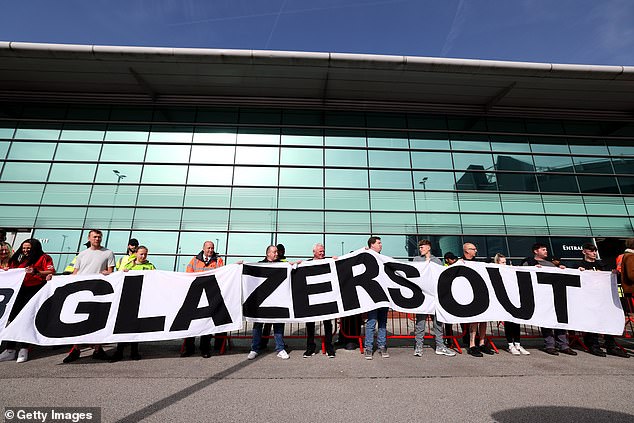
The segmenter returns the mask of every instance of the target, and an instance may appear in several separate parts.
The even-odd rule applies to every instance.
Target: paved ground
[[[11,362],[0,363],[0,406],[93,406],[102,408],[102,421],[193,422],[338,422],[417,422],[421,421],[450,422],[457,421],[515,423],[541,421],[572,422],[601,422],[634,421],[634,358],[595,357],[581,351],[578,357],[563,356],[553,357],[539,351],[537,342],[529,344],[530,356],[513,356],[501,350],[499,355],[476,358],[464,354],[453,358],[434,355],[432,348],[426,348],[423,358],[414,357],[406,341],[392,343],[390,359],[383,359],[376,354],[373,361],[364,360],[359,351],[338,350],[335,360],[322,355],[302,360],[302,340],[291,340],[291,360],[280,360],[270,353],[251,361],[246,361],[247,343],[240,340],[227,354],[206,359],[197,356],[178,358],[179,342],[148,343],[140,345],[144,360],[110,363],[93,361],[87,349],[79,361],[66,365],[60,364],[67,349],[36,348],[29,362],[22,364]],[[625,340],[624,346],[633,352],[634,342]]]

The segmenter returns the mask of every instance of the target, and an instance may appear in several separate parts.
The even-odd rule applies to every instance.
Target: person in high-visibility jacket
[[[126,255],[119,259],[116,264],[116,270],[119,271],[124,269],[127,264],[135,261],[135,253],[139,247],[139,243],[137,239],[131,238],[128,243]]]

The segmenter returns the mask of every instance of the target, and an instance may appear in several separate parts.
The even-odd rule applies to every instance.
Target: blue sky
[[[0,20],[0,40],[78,44],[122,45],[338,52],[546,62],[621,65],[634,65],[634,0],[179,0],[21,0],[5,1]]]

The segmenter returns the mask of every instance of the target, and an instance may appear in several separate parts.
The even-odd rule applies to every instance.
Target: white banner
[[[270,322],[308,322],[358,314],[383,307],[406,313],[428,314],[436,312],[440,321],[451,323],[493,321],[511,321],[532,325],[618,335],[623,333],[624,317],[616,288],[616,278],[611,273],[547,268],[501,266],[493,264],[469,263],[445,267],[426,262],[401,262],[363,248],[334,260],[307,261],[291,267],[288,263],[229,265],[213,271],[194,274],[156,271],[56,277],[38,292],[16,319],[0,333],[0,338],[44,345],[163,340],[236,330],[242,327],[242,315],[249,321]],[[0,290],[9,283],[0,271]],[[6,322],[7,308],[2,316]]]
[[[7,271],[0,271],[0,328],[4,328],[6,324],[20,288],[25,275],[25,269],[22,268],[18,269],[11,269]],[[0,340],[5,339],[0,336]]]
[[[211,271],[196,273],[181,273],[161,271],[140,271],[116,272],[109,275],[72,275],[55,277],[42,288],[0,335],[1,339],[47,345],[165,340],[240,329],[243,325],[240,283],[241,265],[230,265]]]

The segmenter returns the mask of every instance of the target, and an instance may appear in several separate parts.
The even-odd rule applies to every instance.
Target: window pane
[[[189,173],[187,178],[188,182],[188,185],[231,185],[233,177],[233,167],[229,166],[189,166]]]
[[[630,158],[625,158],[619,157],[621,158],[612,158],[612,163],[616,174],[634,174],[634,159]]]
[[[190,163],[217,164],[234,164],[235,146],[203,146],[193,145]]]
[[[577,173],[590,173],[613,174],[614,172],[612,168],[611,162],[609,158],[605,157],[581,157],[577,156],[572,158],[575,164],[575,169]]]
[[[485,190],[497,190],[496,179],[496,173],[474,172],[469,171],[464,173],[456,172],[456,176],[457,180],[456,185],[456,189],[463,190],[476,190],[480,191]]]
[[[238,123],[238,115],[239,111],[238,108],[205,108],[199,107],[196,118],[197,122],[214,123]]]
[[[183,209],[181,229],[190,230],[195,230],[226,231],[228,226],[229,210],[215,209]]]
[[[128,125],[110,124],[105,136],[105,141],[133,141],[144,142],[148,140],[149,134],[149,125]]]
[[[280,137],[279,130],[263,128],[264,129],[250,128],[240,128],[238,132],[237,139],[237,144],[258,144],[260,145],[267,144],[280,145]],[[273,130],[276,133],[272,133]]]
[[[500,194],[501,198],[503,211],[506,213],[523,213],[544,214],[544,209],[542,203],[542,197],[538,194]]]
[[[618,183],[622,194],[634,194],[634,177],[617,177]],[[5,173],[6,171],[6,166],[5,168]],[[3,177],[4,179],[4,175],[3,173]]]
[[[409,149],[409,143],[407,133],[403,132],[382,132],[368,131],[367,138],[369,147],[389,148],[400,149]]]
[[[429,152],[411,151],[412,167],[414,168],[437,169],[453,169],[453,165],[451,153],[434,152]]]
[[[458,153],[453,153],[453,157],[455,169],[477,169],[486,170],[493,169],[493,162],[491,154]]]
[[[1,160],[5,159],[7,153],[9,148],[10,142],[8,141],[0,141],[0,158]]]
[[[157,186],[143,185],[145,186],[140,186],[137,205],[142,206],[182,206],[184,193],[185,188],[176,186]]]
[[[365,133],[361,131],[330,130],[326,130],[325,137],[325,146],[338,146],[361,147],[366,147],[366,140]]]
[[[366,234],[370,233],[370,213],[366,212],[365,213],[357,212],[326,212],[325,221],[325,232],[350,233],[362,233]]]
[[[101,144],[63,143],[59,143],[55,155],[55,160],[76,161],[97,161],[99,158],[101,148]]]
[[[533,137],[531,140],[531,151],[539,153],[560,153],[569,154],[570,152],[567,144],[565,139],[550,138],[546,138]]]
[[[107,205],[134,206],[136,203],[137,194],[138,190],[138,186],[132,185],[93,185],[90,203],[92,205]]]
[[[624,199],[620,197],[596,196],[586,195],[582,197],[588,214],[604,214],[623,215],[627,215],[628,213],[625,206]],[[592,223],[592,217],[591,219],[591,225]]]
[[[281,153],[281,164],[286,165],[304,165],[323,166],[323,150],[314,148],[282,148]]]
[[[576,180],[574,176],[557,175],[547,174],[539,174],[537,176],[540,189],[543,192],[579,192],[578,189]]]
[[[145,165],[143,170],[142,183],[184,184],[187,176],[187,166],[167,165]]]
[[[410,171],[398,171],[376,170],[370,170],[370,184],[372,188],[389,188],[412,189],[412,175]]]
[[[52,160],[55,148],[55,143],[35,142],[13,142],[9,150],[8,159],[38,160]]]
[[[431,213],[417,213],[417,221],[418,227],[417,233],[432,233],[455,234],[462,234],[462,229],[460,221],[460,217],[458,214],[444,213]],[[455,253],[459,256],[459,251]]]
[[[241,208],[251,208],[272,209],[277,208],[277,188],[234,188],[232,196],[232,207]]]
[[[33,202],[33,199],[40,199],[45,188],[44,184],[34,184],[12,183],[0,183],[0,201],[4,204],[19,204],[24,203],[28,204]]]
[[[502,214],[463,214],[461,217],[462,221],[463,231],[466,234],[497,234],[505,232],[505,226]]]
[[[134,217],[134,221],[132,227],[135,229],[178,229],[180,225],[181,213],[181,209],[153,208],[137,208]]]
[[[134,209],[130,208],[98,207],[89,208],[86,216],[85,227],[89,228],[112,229],[110,228],[123,229],[127,229],[132,227]]]
[[[425,211],[458,211],[458,202],[456,193],[438,192],[416,191],[415,194],[416,208],[418,212]]]
[[[138,183],[140,179],[142,166],[140,165],[105,164],[100,164],[97,169],[96,182],[114,183],[118,183],[121,185],[132,183]]]
[[[581,175],[577,177],[579,183],[580,189],[582,193],[611,193],[618,194],[619,192],[616,181],[615,177],[603,176],[581,176]]]
[[[373,213],[371,214],[372,222],[372,233],[377,234],[391,234],[416,233],[416,213]]]
[[[66,229],[62,230],[46,229],[36,229],[33,236],[41,241],[43,249],[46,253],[50,253],[57,252],[69,254],[68,262],[70,262],[79,244],[81,234],[81,230],[70,230]],[[58,261],[55,261],[56,272],[60,273],[64,270],[60,266],[64,258],[65,254],[62,254]],[[64,266],[67,262],[63,262]]]
[[[12,138],[15,131],[15,123],[13,122],[2,121],[1,123],[0,121],[0,138],[8,139]]]
[[[414,200],[412,191],[392,191],[371,191],[370,195],[371,199],[371,209],[374,210],[395,211],[399,210],[408,211],[414,211]]]
[[[101,157],[101,161],[130,162],[141,162],[144,160],[146,147],[145,145],[123,144],[104,144],[102,150]]]
[[[282,232],[290,232],[309,233],[314,232],[321,233],[324,229],[324,213],[320,211],[290,211],[280,210],[278,213],[278,230]]]
[[[365,211],[369,210],[369,192],[364,190],[339,190],[329,189],[325,191],[325,205],[326,209],[335,210],[360,210]]]
[[[323,243],[323,235],[311,233],[306,234],[300,233],[295,234],[281,233],[277,237],[277,242],[282,243],[285,247],[287,260],[292,261],[302,259],[312,258],[312,248],[315,243]],[[330,253],[326,248],[326,257],[330,257],[338,254],[335,249]]]
[[[258,261],[265,257],[265,253],[267,246],[273,242],[272,234],[264,233],[235,233],[229,233],[228,248],[227,253],[233,256],[237,256],[236,259],[246,256],[257,257],[250,260],[252,262]]]
[[[367,154],[366,150],[336,149],[325,149],[325,165],[328,166],[357,167],[367,167]]]
[[[323,170],[321,169],[286,168],[280,168],[280,180],[279,185],[282,186],[316,187],[323,187]]]
[[[542,195],[545,213],[552,214],[563,214],[582,215],[587,214],[581,197],[577,196],[551,195]]]
[[[55,182],[93,182],[97,165],[95,164],[69,164],[53,163],[48,181]]]
[[[279,147],[244,147],[240,146],[236,148],[236,158],[235,160],[236,164],[257,164],[264,165],[266,164],[275,165],[279,164],[279,153],[280,155]]]
[[[548,231],[548,228],[546,222],[546,216],[536,214],[534,215],[505,215],[504,217],[506,228],[508,234],[525,235],[542,235]]]
[[[551,235],[591,235],[591,234],[587,216],[573,216],[569,215],[563,216],[551,216],[547,215],[546,217]]]
[[[281,141],[282,145],[310,145],[323,146],[324,142],[324,138],[323,135],[316,136],[314,135],[310,135],[294,134],[288,129],[283,129],[283,133],[281,137]]]
[[[55,204],[68,205],[72,204],[83,205],[88,204],[92,186],[90,185],[71,185],[65,184],[61,185],[53,184],[47,184],[46,189],[42,198],[42,204]],[[33,203],[33,196],[29,201]]]
[[[489,193],[458,193],[460,207],[460,211],[465,212],[502,212],[500,197],[499,194]]]
[[[604,142],[601,140],[590,140],[586,141],[572,140],[569,143],[570,150],[574,154],[588,154],[607,155],[609,154],[608,149]]]
[[[634,156],[634,146],[628,145],[610,145],[608,146],[609,150],[609,154],[613,156]]]
[[[447,134],[440,134],[418,133],[410,133],[410,145],[412,149],[428,149],[440,151],[450,151],[450,145]]]
[[[104,139],[106,126],[105,124],[69,124],[71,123],[65,125],[61,133],[60,140],[85,141],[101,141]]]
[[[193,143],[225,144],[236,144],[237,134],[236,135],[237,130],[234,128],[213,128],[197,127],[194,134],[193,139]]]
[[[535,174],[509,173],[497,172],[496,175],[499,191],[538,191],[537,182]]]
[[[465,135],[451,135],[451,147],[454,151],[458,150],[475,152],[473,151],[490,151],[491,149],[490,144],[488,140],[485,136],[473,136],[476,140],[469,140],[468,138],[472,138]],[[464,139],[455,140],[456,136]],[[480,141],[476,138],[482,138]]]
[[[440,172],[418,171],[414,171],[414,184],[416,189],[439,190],[455,190],[454,172]]]
[[[177,238],[178,232],[141,231],[133,231],[131,235],[132,238],[136,238],[150,249],[151,254],[176,254]],[[151,255],[149,259],[153,260]]]
[[[616,237],[631,236],[633,233],[631,220],[626,217],[590,217],[590,224],[592,228],[592,235],[597,237],[604,236]]]
[[[229,230],[234,231],[274,232],[276,228],[276,212],[273,210],[232,210],[231,212]]]
[[[86,215],[86,207],[40,207],[35,225],[42,228],[49,227],[62,227],[75,228],[81,225]]]
[[[269,167],[241,167],[235,166],[234,185],[241,186],[239,185],[256,186],[278,186],[278,168]]]
[[[2,206],[2,221],[4,227],[33,227],[37,211],[37,207],[29,206]]]
[[[192,139],[193,126],[173,126],[153,125],[149,138],[149,142],[159,142],[182,143],[190,143]]]
[[[498,170],[533,172],[535,171],[535,167],[533,161],[532,156],[528,155],[494,154],[495,169]]]
[[[531,152],[530,147],[528,143],[528,138],[519,136],[494,135],[490,135],[491,143],[491,147],[493,152]]]
[[[295,189],[283,188],[279,190],[279,208],[300,209],[323,209],[324,205],[324,194],[322,189]]]
[[[367,170],[358,170],[330,169],[326,169],[326,187],[359,188],[368,188],[368,174]]]
[[[220,207],[229,207],[229,201],[231,192],[231,188],[226,187],[194,187],[188,186],[186,189],[184,205],[187,207],[205,206]]]
[[[22,123],[18,129],[16,130],[14,138],[17,139],[50,140],[58,140],[61,130],[59,124],[27,123]]]
[[[397,151],[375,150],[371,150],[369,153],[370,166],[375,168],[379,167],[392,168],[402,168],[409,169],[411,166],[409,152],[407,151]]]
[[[160,163],[188,163],[190,156],[190,147],[181,145],[148,145],[145,161],[149,163],[153,162]]]
[[[50,163],[21,163],[5,163],[2,173],[2,181],[17,181],[21,182],[26,181],[46,181],[48,174]]]

